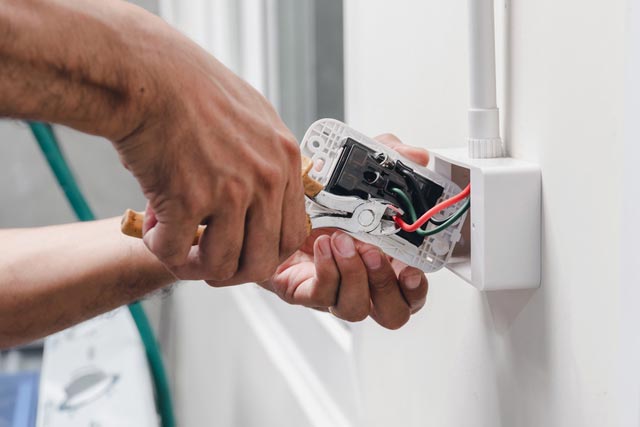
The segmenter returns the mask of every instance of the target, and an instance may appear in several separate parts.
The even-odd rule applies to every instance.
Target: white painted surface
[[[542,170],[542,287],[536,290],[481,293],[447,271],[430,276],[431,289],[427,306],[401,331],[386,331],[369,321],[352,327],[353,342],[346,341],[342,333],[333,334],[307,310],[283,305],[274,297],[266,299],[277,319],[297,345],[296,354],[303,357],[353,426],[572,426],[637,425],[638,395],[635,341],[627,339],[636,328],[621,329],[621,316],[637,323],[634,302],[620,298],[637,295],[632,281],[621,290],[621,249],[622,125],[626,40],[625,0],[598,1],[541,1],[516,3],[505,15],[513,18],[504,28],[513,35],[507,46],[508,66],[497,71],[511,82],[502,92],[505,142],[512,156],[539,164]],[[409,143],[429,147],[464,146],[466,139],[467,84],[466,9],[465,2],[347,0],[345,20],[348,123],[369,135],[392,131]],[[181,286],[176,293],[176,401],[183,426],[302,426],[318,424],[302,402],[309,396],[297,396],[306,384],[292,387],[271,347],[279,343],[278,333],[269,334],[237,305],[233,289],[212,290],[198,283]],[[627,258],[624,280],[634,281],[634,257]],[[634,248],[625,238],[625,248]]]
[[[539,168],[537,164],[507,157],[493,158],[471,158],[466,147],[431,150],[431,163],[435,171],[450,179],[456,166],[467,171],[468,177],[459,186],[471,183],[471,209],[467,227],[468,233],[464,233],[455,249],[459,254],[447,262],[447,268],[476,288],[483,291],[527,289],[537,288],[540,284],[540,248],[541,180]]]
[[[637,408],[638,401],[616,394],[620,323],[620,277],[618,269],[620,232],[621,132],[625,34],[625,1],[513,2],[510,83],[506,138],[513,156],[541,164],[543,191],[542,287],[538,290],[480,293],[446,272],[430,276],[431,292],[426,308],[400,332],[386,332],[369,323],[357,329],[356,342],[366,415],[364,426],[447,426],[591,426],[618,425],[620,407]],[[429,147],[462,145],[466,132],[465,6],[462,2],[414,1],[352,0],[347,3],[347,121],[369,135],[391,130],[409,143]]]
[[[305,308],[285,305],[274,295],[249,285],[244,288],[212,289],[203,283],[181,283],[174,295],[175,330],[173,340],[175,347],[172,381],[175,387],[175,403],[178,419],[183,426],[201,426],[206,425],[225,426],[298,427],[302,426],[335,427],[352,425],[360,407],[350,342],[346,345],[344,336],[323,323],[334,320],[327,314],[317,314]]]
[[[624,397],[624,404],[620,406],[621,414],[620,425],[636,426],[640,424],[640,412],[637,407],[640,402],[640,368],[638,362],[640,358],[640,336],[637,332],[637,327],[640,323],[640,311],[637,306],[640,299],[640,269],[638,268],[640,232],[637,222],[640,217],[640,193],[636,184],[640,182],[640,169],[638,163],[640,156],[640,78],[640,7],[636,1],[629,9],[627,24],[628,43],[627,50],[628,55],[625,79],[624,172],[623,177],[625,197],[622,203],[622,244],[621,269],[622,275],[620,299],[621,303],[621,320],[620,349],[618,366],[620,383],[619,396]]]

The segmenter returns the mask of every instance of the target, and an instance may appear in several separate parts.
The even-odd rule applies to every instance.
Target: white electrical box
[[[431,166],[437,173],[446,177],[461,186],[471,182],[471,201],[470,214],[462,231],[462,235],[446,267],[479,290],[501,290],[535,288],[540,285],[541,257],[540,253],[541,229],[541,175],[538,165],[510,158],[471,159],[466,148],[431,150],[432,159]]]

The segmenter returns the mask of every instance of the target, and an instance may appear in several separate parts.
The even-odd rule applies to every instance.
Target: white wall
[[[621,406],[621,425],[640,425],[640,412],[637,404],[640,400],[640,388],[638,380],[640,376],[640,367],[637,362],[640,358],[640,336],[637,332],[637,326],[640,322],[640,312],[637,305],[640,300],[640,270],[638,266],[639,251],[637,244],[640,239],[640,228],[636,226],[640,213],[640,201],[637,185],[640,180],[640,169],[637,165],[640,154],[640,120],[640,81],[638,77],[640,73],[640,8],[637,2],[629,7],[627,21],[628,29],[627,64],[626,68],[625,85],[624,165],[623,186],[624,194],[630,196],[624,198],[622,204],[622,242],[621,267],[622,277],[620,297],[621,303],[621,333],[619,361],[620,371],[620,393],[626,404]]]
[[[370,323],[356,330],[356,343],[362,384],[366,425],[441,426],[593,426],[618,425],[620,407],[638,408],[636,399],[617,394],[620,327],[619,263],[623,94],[625,39],[625,1],[540,0],[528,2],[510,2],[511,27],[510,58],[506,140],[513,156],[541,164],[543,183],[543,258],[542,285],[539,290],[481,293],[446,272],[430,275],[430,295],[425,309],[400,332],[386,332]],[[408,143],[428,147],[463,145],[466,128],[466,2],[351,0],[346,3],[347,121],[365,133],[395,132]]]
[[[634,255],[627,254],[622,288],[621,247],[635,249],[632,239],[621,233],[622,167],[632,170],[633,162],[623,163],[623,118],[625,114],[626,1],[539,0],[512,4],[500,14],[509,17],[506,65],[501,70],[503,116],[507,146],[513,156],[541,164],[543,195],[542,287],[538,290],[481,293],[445,271],[429,276],[431,287],[427,306],[400,331],[386,331],[369,321],[341,330],[306,310],[284,306],[273,297],[266,301],[288,337],[272,332],[251,311],[262,315],[262,309],[245,302],[246,294],[236,289],[214,290],[196,284],[179,287],[175,300],[175,378],[177,407],[183,425],[292,426],[331,425],[329,415],[339,413],[344,425],[389,426],[589,426],[638,425],[637,339],[631,341],[639,315],[635,313],[634,296]],[[430,148],[465,144],[467,97],[466,2],[351,0],[345,2],[346,111],[349,124],[368,134],[394,132],[409,143]],[[289,366],[273,350],[295,342]],[[301,358],[316,376],[302,378],[297,359]],[[627,140],[637,140],[640,134],[629,131]]]

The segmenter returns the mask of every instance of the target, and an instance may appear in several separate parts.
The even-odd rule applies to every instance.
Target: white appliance
[[[41,376],[37,423],[37,427],[116,426],[156,427],[160,424],[155,405],[152,382],[143,345],[128,310],[122,308],[53,335],[46,340]]]

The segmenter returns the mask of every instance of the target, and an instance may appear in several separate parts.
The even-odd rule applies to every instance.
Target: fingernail
[[[330,243],[330,239],[328,238],[322,238],[318,243],[318,249],[320,253],[321,256],[325,258],[329,258],[332,256],[331,252]]]
[[[416,273],[411,275],[406,278],[404,283],[407,288],[412,290],[417,289],[420,285],[422,280],[422,276],[424,276],[420,273]]]
[[[356,250],[355,245],[352,238],[346,234],[340,233],[334,240],[336,248],[340,254],[345,257],[351,257],[355,256]]]
[[[371,270],[377,270],[381,265],[382,260],[380,252],[376,250],[370,250],[363,255],[363,260],[367,268]]]

